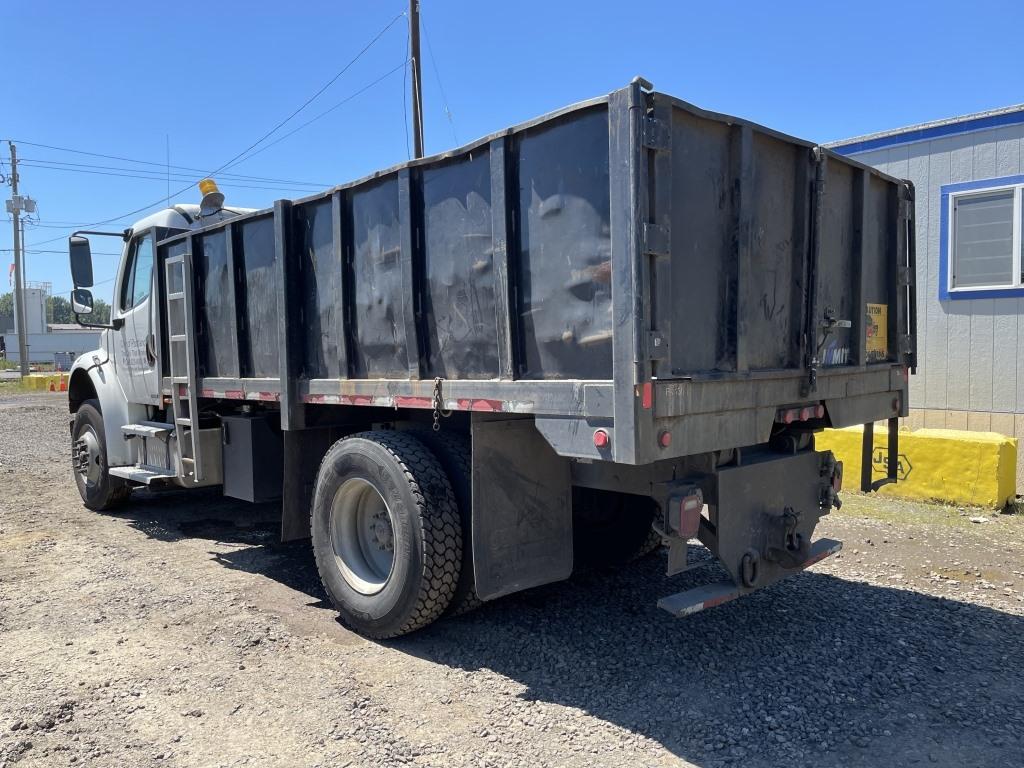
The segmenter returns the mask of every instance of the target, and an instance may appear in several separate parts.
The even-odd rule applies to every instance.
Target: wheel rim
[[[75,441],[73,448],[73,464],[78,474],[85,483],[94,485],[99,482],[102,473],[100,444],[97,434],[91,425],[85,425]]]
[[[380,592],[387,583],[394,565],[394,522],[389,508],[378,490],[366,480],[353,478],[344,482],[334,495],[330,515],[330,536],[336,563],[346,582],[360,594],[370,595]]]

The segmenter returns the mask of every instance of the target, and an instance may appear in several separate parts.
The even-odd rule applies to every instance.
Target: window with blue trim
[[[1008,184],[995,182],[986,187],[976,182],[949,186],[946,216],[949,228],[945,238],[948,251],[947,289],[951,298],[958,298],[957,294],[973,294],[1001,289],[1012,290],[1024,287],[1021,262],[1022,204],[1024,200],[1024,183]]]

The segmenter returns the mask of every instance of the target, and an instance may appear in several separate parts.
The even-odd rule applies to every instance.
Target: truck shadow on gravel
[[[393,650],[466,671],[491,670],[523,686],[491,715],[493,734],[514,718],[560,732],[557,710],[541,715],[537,704],[549,703],[580,709],[618,729],[641,735],[699,766],[943,766],[1021,766],[1024,761],[1024,617],[968,603],[807,572],[738,601],[679,621],[656,609],[657,598],[721,576],[713,565],[666,580],[663,555],[657,554],[622,569],[584,571],[566,582],[538,588],[489,603],[464,617],[442,620],[416,634],[383,644]],[[242,504],[210,494],[209,499],[170,493],[141,498],[119,516],[147,535],[169,542],[191,538],[238,544],[236,551],[210,554],[223,566],[272,578],[313,598],[309,608],[328,608],[308,543],[279,544],[275,507]]]
[[[211,491],[188,491],[136,492],[129,507],[112,515],[122,519],[151,538],[170,543],[187,539],[202,539],[223,544],[239,545],[238,549],[227,552],[209,552],[214,561],[228,568],[261,575],[315,598],[310,607],[331,609],[321,585],[309,541],[280,543],[280,506],[276,503],[252,504],[223,497],[216,488]]]
[[[678,621],[656,608],[656,598],[718,576],[712,568],[666,580],[664,556],[653,556],[622,570],[579,574],[567,583],[541,588],[494,602],[463,618],[440,622],[423,632],[392,642],[394,648],[444,665],[469,670],[490,669],[525,686],[519,698],[579,708],[608,723],[642,735],[697,765],[789,766],[1019,766],[1024,764],[1024,617],[970,604],[808,572],[731,604]],[[549,711],[545,723],[558,730],[557,716]],[[530,711],[511,708],[507,714],[531,718]]]

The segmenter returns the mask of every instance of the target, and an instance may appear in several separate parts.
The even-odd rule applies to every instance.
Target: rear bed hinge
[[[657,119],[653,117],[647,117],[643,120],[642,139],[644,148],[651,149],[658,151],[669,151],[671,148],[671,132],[669,126],[665,121]]]
[[[670,254],[670,237],[668,228],[663,226],[651,223],[644,223],[643,228],[643,249],[645,254],[652,255],[659,257],[668,257]]]

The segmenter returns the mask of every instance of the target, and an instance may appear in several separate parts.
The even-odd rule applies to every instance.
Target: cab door
[[[155,245],[152,231],[138,234],[130,242],[116,297],[115,317],[121,321],[118,329],[114,332],[114,363],[117,377],[128,401],[143,404],[159,404],[159,395],[156,340],[154,330],[154,269]]]

